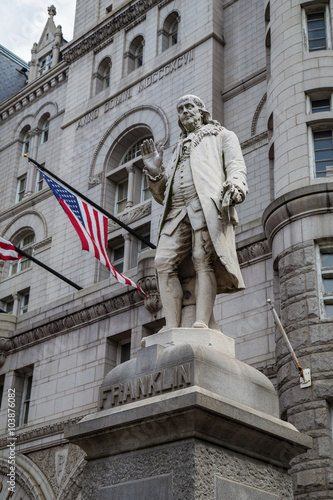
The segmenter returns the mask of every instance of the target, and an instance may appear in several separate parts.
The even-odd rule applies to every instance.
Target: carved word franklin
[[[191,369],[191,363],[186,363],[148,374],[138,377],[133,380],[129,380],[123,383],[118,383],[101,387],[100,394],[100,409],[105,409],[117,406],[137,400],[154,396],[167,391],[179,389],[192,384]]]

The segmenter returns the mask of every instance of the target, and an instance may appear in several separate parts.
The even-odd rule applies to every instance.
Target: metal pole
[[[288,346],[290,352],[293,358],[297,368],[298,369],[300,374],[304,381],[306,380],[304,374],[303,370],[297,358],[293,348],[285,331],[276,311],[273,305],[272,304],[270,299],[268,299],[267,302],[270,306],[270,310],[271,308],[276,323],[280,331]]]
[[[82,290],[82,287],[81,287],[62,275],[56,271],[27,253],[18,247],[14,245],[13,245],[16,251],[21,255],[29,259],[34,262],[38,265],[64,281],[70,285],[78,290]]]
[[[84,200],[91,205],[115,222],[134,236],[143,242],[152,249],[156,249],[156,246],[148,240],[140,235],[135,231],[127,225],[107,211],[94,202],[74,188],[58,177],[36,161],[29,157],[25,154],[28,160],[33,163],[39,168],[48,174]]]

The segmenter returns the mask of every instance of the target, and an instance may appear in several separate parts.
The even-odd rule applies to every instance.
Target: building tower
[[[314,448],[293,463],[295,499],[333,498],[332,487],[332,395],[333,265],[333,232],[332,215],[333,189],[332,92],[331,79],[333,62],[332,47],[332,6],[330,2],[308,2],[275,0],[266,3],[265,19],[268,84],[267,89],[267,107],[269,134],[269,157],[274,169],[275,200],[264,211],[263,222],[267,237],[272,247],[273,263],[279,287],[276,295],[280,301],[282,321],[304,368],[310,368],[312,373],[312,388],[300,389],[292,360],[280,338],[277,342],[278,387],[282,414],[301,431],[306,432],[314,438]]]

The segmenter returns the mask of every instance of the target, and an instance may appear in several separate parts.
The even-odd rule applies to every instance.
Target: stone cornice
[[[263,233],[238,243],[237,246],[237,255],[240,266],[243,267],[253,264],[256,262],[270,258],[271,254],[268,242]]]
[[[2,103],[0,107],[0,123],[6,120],[14,114],[16,113],[50,91],[55,87],[67,79],[68,68],[66,63],[62,61],[53,68],[44,74]]]
[[[48,198],[53,196],[52,190],[46,188],[38,192],[26,197],[20,202],[10,206],[10,207],[0,212],[0,222],[7,219],[9,217],[14,217],[19,214],[24,214],[24,212],[30,209],[40,202]]]
[[[21,329],[14,336],[10,338],[11,346],[7,353],[9,355],[13,352],[20,350],[32,345],[42,342],[55,336],[64,334],[77,329],[85,325],[94,323],[104,318],[121,313],[129,309],[142,304],[143,299],[138,291],[131,290],[126,293],[120,294],[113,293],[110,297],[98,302],[94,301],[94,304],[84,304],[84,299],[82,302],[82,307],[73,309],[47,318]]]
[[[137,205],[132,208],[126,209],[126,211],[117,217],[119,220],[128,225],[132,224],[136,221],[141,219],[151,214],[151,199],[141,203]],[[109,233],[113,232],[119,228],[119,224],[109,219],[108,224]]]
[[[333,182],[325,182],[303,187],[292,191],[278,198],[269,205],[265,210],[262,219],[262,223],[268,240],[270,244],[279,230],[292,222],[301,218],[333,212]]]
[[[237,95],[245,91],[261,82],[266,80],[266,68],[263,68],[255,73],[228,88],[222,92],[222,96],[223,102],[225,102],[231,99]]]
[[[268,132],[266,131],[252,137],[249,139],[241,143],[241,150],[242,148],[244,154],[250,152],[245,150],[250,149],[252,150],[262,146],[268,144]]]
[[[107,39],[123,29],[129,29],[152,8],[163,0],[135,0],[119,12],[115,12],[113,16],[109,17],[100,23],[92,30],[78,39],[71,42],[62,48],[62,54],[65,61],[70,64],[92,50],[94,50]]]
[[[53,435],[62,433],[67,425],[71,425],[76,423],[82,419],[86,414],[84,414],[79,416],[65,420],[51,423],[45,426],[42,426],[25,430],[17,429],[16,438],[16,444],[19,444],[41,439]],[[0,439],[0,449],[6,448],[8,444],[8,435]]]

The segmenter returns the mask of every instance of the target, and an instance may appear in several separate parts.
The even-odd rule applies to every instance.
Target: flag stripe
[[[90,251],[90,247],[88,241],[88,240],[83,231],[81,226],[74,215],[67,206],[66,203],[62,200],[58,200],[65,212],[69,218],[73,226],[77,232],[80,238],[82,245],[82,249],[88,251]]]
[[[96,230],[97,234],[97,241],[98,239],[100,249],[101,249],[104,260],[107,266],[108,267],[109,267],[108,263],[108,259],[106,255],[105,247],[103,245],[103,238],[101,232],[101,226],[103,229],[103,224],[100,224],[99,218],[96,210],[93,210],[94,215],[96,224],[95,225]]]
[[[22,254],[21,256],[15,249],[14,245],[9,242],[1,237],[0,238],[0,259],[5,260],[18,260],[22,258]]]
[[[120,283],[132,286],[139,290],[146,298],[147,296],[136,283],[120,273],[115,269],[110,260],[107,249],[108,220],[103,214],[66,188],[47,175],[44,171],[39,170],[58,200],[71,222],[81,241],[82,249],[91,253],[103,264],[109,269],[111,273]]]

